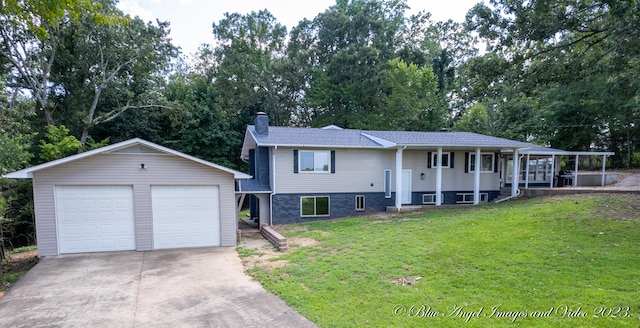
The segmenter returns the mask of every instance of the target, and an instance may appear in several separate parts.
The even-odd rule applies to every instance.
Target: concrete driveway
[[[0,300],[0,326],[5,327],[316,327],[311,322],[286,305],[282,300],[263,289],[261,285],[244,274],[240,259],[233,248],[202,248],[196,249],[138,252],[96,253],[43,258],[26,276],[13,286]]]

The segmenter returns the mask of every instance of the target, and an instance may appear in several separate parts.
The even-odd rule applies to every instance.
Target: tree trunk
[[[80,141],[83,147],[85,146],[89,133],[89,129],[93,126],[93,122],[95,113],[100,95],[101,95],[102,87],[96,87],[94,94],[94,98],[90,107],[87,119],[85,123],[81,137],[79,141]],[[82,146],[78,151],[78,153],[82,153]]]

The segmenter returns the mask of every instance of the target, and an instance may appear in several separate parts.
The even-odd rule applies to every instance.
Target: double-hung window
[[[494,158],[495,154],[491,153],[482,153],[480,160],[480,172],[489,172],[494,173]],[[469,160],[467,164],[469,172],[475,172],[476,154],[471,152],[469,155]]]
[[[442,162],[441,164],[443,168],[450,168],[451,166],[450,160],[452,157],[450,152],[443,152],[442,155]],[[432,152],[431,155],[431,164],[430,168],[436,168],[437,166],[438,157],[438,153],[436,152]]]
[[[300,158],[299,163],[299,172],[312,172],[327,173],[331,172],[331,151],[300,151],[299,154]]]

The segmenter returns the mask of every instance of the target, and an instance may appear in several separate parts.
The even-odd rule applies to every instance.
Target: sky
[[[183,54],[190,54],[195,53],[201,43],[213,43],[212,28],[212,23],[224,18],[224,12],[245,14],[266,8],[282,24],[286,26],[288,32],[304,18],[311,20],[331,6],[335,4],[335,0],[270,0],[266,1],[253,0],[120,0],[117,8],[132,16],[138,16],[145,21],[155,21],[156,18],[162,21],[170,21],[171,36],[173,44],[181,47]],[[451,19],[458,22],[462,22],[468,10],[481,0],[406,0],[410,8],[408,14],[414,14],[423,10],[430,12],[434,21],[444,21]]]

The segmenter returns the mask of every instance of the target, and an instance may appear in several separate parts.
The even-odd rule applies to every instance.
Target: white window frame
[[[355,210],[358,211],[365,211],[366,206],[365,203],[365,199],[366,201],[365,195],[356,195],[355,198]],[[361,201],[358,200],[361,199]],[[361,206],[358,205],[360,204]]]
[[[387,199],[391,198],[391,197],[392,171],[389,169],[385,169],[384,172],[383,184],[384,186],[385,198]]]
[[[328,196],[301,196],[300,199],[300,216],[303,217],[329,217],[330,215],[330,196],[326,195]],[[314,199],[314,214],[310,215],[304,215],[303,212],[303,199],[308,199],[306,198],[310,198]],[[317,199],[320,198],[327,198],[327,214],[322,214],[318,215],[317,212]]]
[[[456,203],[461,204],[471,204],[475,203],[473,198],[474,194],[472,193],[457,193],[456,196]],[[480,202],[488,202],[488,193],[480,193]],[[458,196],[462,196],[463,198],[460,202],[457,198]]]
[[[450,168],[451,166],[451,160],[450,162],[451,156],[451,152],[442,152],[443,156],[443,161],[444,163],[445,154],[447,159],[447,163],[445,166],[443,162],[442,168]],[[437,168],[437,152],[432,152],[431,155],[431,168],[433,169]]]
[[[298,159],[298,171],[299,173],[322,174],[331,173],[331,151],[325,150],[299,150]],[[303,154],[312,152],[314,159],[314,170],[303,170]],[[326,164],[327,170],[316,170],[316,153],[321,153],[326,154],[327,162]]]
[[[423,194],[422,199],[422,203],[426,205],[435,205],[436,203],[436,197],[435,199],[436,194],[434,193],[432,194]],[[444,195],[442,192],[440,195],[440,203],[443,204],[444,202]],[[429,200],[424,200],[427,199],[430,198]]]
[[[490,170],[481,170],[480,173],[494,173],[495,169],[495,153],[481,153],[481,167],[482,165],[482,157],[487,156],[491,156],[491,166]],[[475,153],[469,153],[469,160],[467,164],[468,172],[474,172],[475,170]],[[474,166],[473,168],[472,170],[472,166]]]

